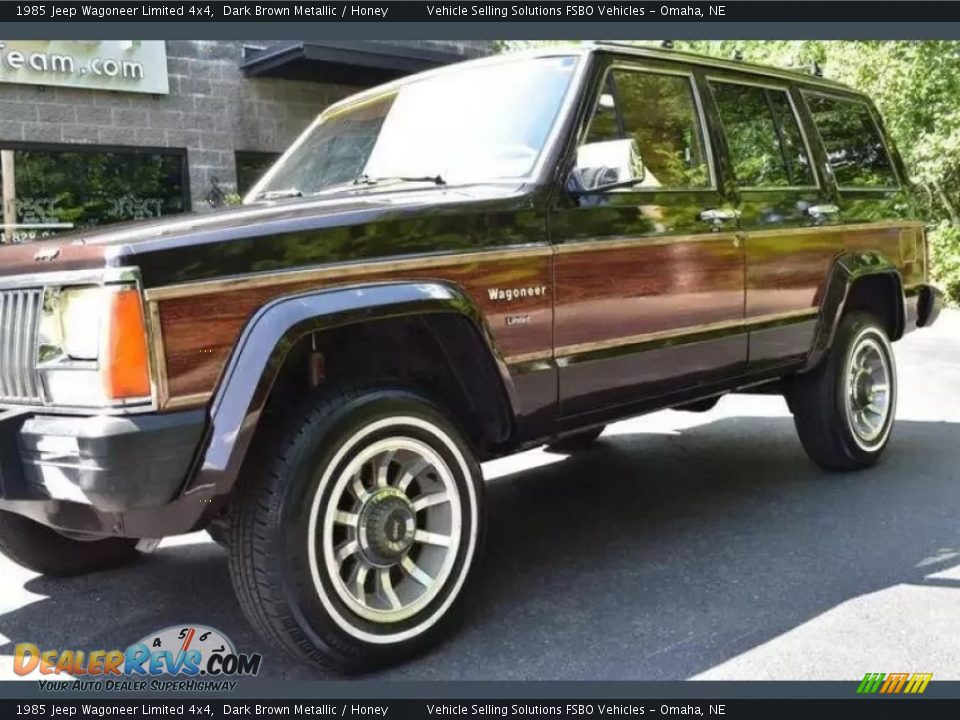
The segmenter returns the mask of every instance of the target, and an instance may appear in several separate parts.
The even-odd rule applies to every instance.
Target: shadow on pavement
[[[957,424],[898,421],[888,452],[878,467],[859,474],[827,475],[803,456],[789,417],[724,418],[674,434],[605,435],[593,449],[555,463],[494,480],[489,485],[490,524],[486,557],[469,600],[463,630],[431,654],[376,676],[395,679],[683,679],[767,641],[852,598],[901,583],[923,583],[960,589],[958,581],[923,578],[955,560],[960,544],[960,472],[956,465]],[[25,587],[43,598],[0,617],[0,631],[11,640],[0,651],[11,655],[13,643],[29,641],[46,648],[116,648],[166,626],[188,622],[208,623],[230,635],[240,651],[264,651],[262,677],[309,679],[323,676],[262,645],[241,614],[230,585],[223,551],[212,543],[164,548],[138,565],[85,578],[62,581],[34,578]]]

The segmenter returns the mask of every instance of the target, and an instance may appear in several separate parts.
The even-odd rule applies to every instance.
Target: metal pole
[[[13,150],[5,149],[0,151],[0,174],[2,174],[3,229],[0,239],[4,242],[11,242],[17,221],[16,214],[15,169]]]

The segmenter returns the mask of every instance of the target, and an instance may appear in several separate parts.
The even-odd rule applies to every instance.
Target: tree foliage
[[[930,228],[932,271],[935,279],[943,285],[954,302],[960,302],[960,109],[960,42],[952,41],[676,41],[675,48],[729,59],[739,51],[746,61],[783,67],[808,67],[818,63],[825,77],[840,81],[865,92],[872,97],[884,119],[887,130],[901,153],[917,192],[917,198]]]

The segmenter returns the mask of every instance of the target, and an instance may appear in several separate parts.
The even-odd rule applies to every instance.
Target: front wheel
[[[244,612],[259,631],[298,658],[340,671],[357,672],[403,659],[442,639],[448,630],[481,547],[483,482],[477,462],[456,427],[430,401],[403,390],[327,390],[309,402],[305,412],[258,449],[256,462],[245,472],[231,519],[229,548],[231,574]]]
[[[875,464],[888,443],[893,423],[897,396],[897,377],[892,347],[885,331],[874,317],[865,313],[851,313],[842,319],[837,329],[833,346],[825,359],[816,369],[793,379],[789,391],[789,401],[802,445],[810,458],[826,469],[843,471],[861,469]]]

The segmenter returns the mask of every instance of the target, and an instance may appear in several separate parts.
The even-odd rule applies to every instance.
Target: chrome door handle
[[[697,217],[702,221],[707,222],[715,225],[719,225],[731,220],[737,219],[740,215],[740,211],[735,209],[718,209],[713,208],[702,210]]]
[[[824,204],[820,205],[813,205],[807,208],[807,213],[812,217],[820,217],[835,214],[839,212],[838,206],[831,204]]]

